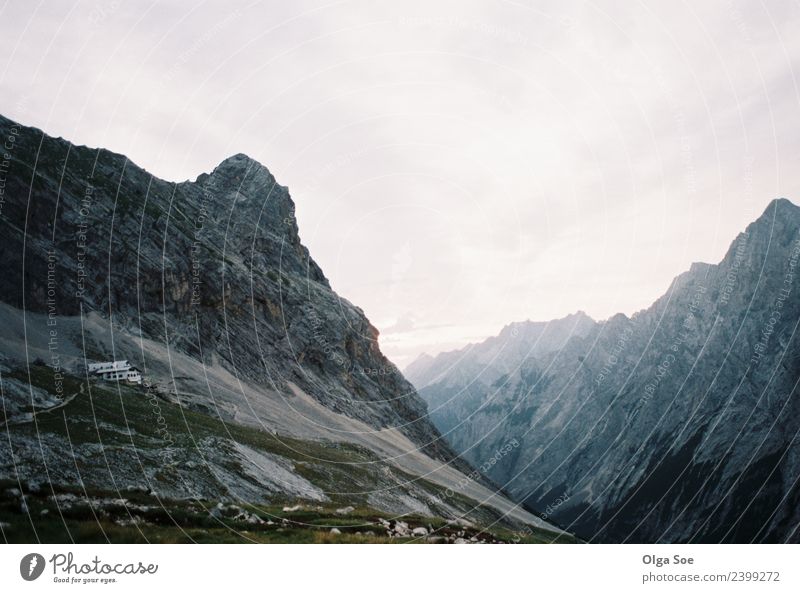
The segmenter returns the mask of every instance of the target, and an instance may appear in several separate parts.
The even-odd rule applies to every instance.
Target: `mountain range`
[[[800,540],[800,455],[798,451],[800,358],[797,268],[800,255],[800,209],[787,200],[776,200],[736,238],[720,264],[695,263],[648,309],[598,322],[581,312],[553,321],[512,323],[487,341],[435,356],[422,356],[402,373],[380,351],[377,331],[360,308],[338,295],[301,241],[292,197],[265,166],[240,153],[191,181],[173,183],[155,177],[119,153],[79,146],[0,116],[0,245],[4,257],[0,285],[0,431],[0,529],[6,542],[95,541],[528,542],[796,542]],[[89,363],[124,359],[143,373],[144,385],[103,380],[89,372]]]
[[[0,439],[0,510],[6,541],[70,541],[78,531],[100,539],[132,525],[150,541],[165,537],[153,515],[172,504],[164,529],[172,529],[176,512],[195,528],[192,538],[206,538],[254,517],[247,527],[267,539],[285,536],[284,531],[312,525],[313,537],[329,537],[315,522],[367,538],[411,537],[414,523],[431,537],[480,541],[485,535],[552,540],[565,537],[561,531],[512,502],[456,455],[428,419],[426,404],[378,347],[378,333],[359,308],[337,295],[301,241],[290,194],[263,165],[240,153],[193,181],[173,183],[155,177],[118,153],[80,146],[0,117],[0,134],[6,146],[2,164],[0,312],[0,378],[5,438]],[[143,373],[145,387],[101,380],[88,374],[88,363],[125,359]],[[359,521],[344,526],[342,516],[356,513]]]
[[[550,322],[511,323],[497,337],[434,357],[425,355],[404,370],[429,406],[430,417],[453,447],[516,500],[590,542],[800,542],[800,451],[798,447],[800,359],[798,264],[800,253],[800,208],[785,199],[773,200],[763,214],[737,236],[719,264],[696,263],[672,282],[665,294],[649,307],[629,317],[620,313],[604,321],[594,321],[582,312]],[[512,454],[495,461],[494,451],[511,440],[521,443]]]

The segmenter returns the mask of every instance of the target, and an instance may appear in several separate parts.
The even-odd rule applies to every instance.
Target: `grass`
[[[179,446],[193,447],[193,443],[208,437],[228,439],[258,450],[282,456],[295,462],[295,472],[328,492],[342,492],[342,496],[333,495],[334,501],[349,504],[366,502],[366,495],[344,494],[349,491],[364,492],[383,488],[390,484],[380,476],[380,470],[385,464],[372,452],[356,445],[302,440],[284,436],[279,437],[256,428],[228,422],[178,405],[146,393],[142,387],[100,383],[93,380],[85,391],[64,407],[51,413],[38,412],[35,423],[13,426],[9,430],[34,438],[39,433],[52,433],[68,439],[75,446],[94,443],[106,446],[131,446],[140,449],[162,448],[167,442],[166,435]],[[52,372],[48,367],[31,365],[30,381],[33,385],[47,389],[52,385]],[[73,378],[65,386],[65,393],[80,391],[80,381]],[[430,482],[417,480],[430,492],[435,493],[440,488]],[[11,375],[28,382],[27,373],[18,371]],[[408,480],[414,479],[392,467],[393,474]]]
[[[75,495],[78,489],[57,487],[31,491],[23,485],[30,514],[21,512],[18,496],[9,494],[9,488],[19,488],[15,482],[0,480],[0,519],[2,523],[2,536],[6,543],[268,543],[426,543],[425,539],[409,537],[388,537],[380,521],[394,521],[392,517],[369,508],[358,508],[346,517],[338,516],[333,505],[308,507],[293,511],[283,511],[281,506],[258,505],[247,508],[266,523],[252,524],[235,518],[241,507],[232,510],[226,506],[220,517],[212,516],[209,511],[217,506],[213,501],[159,500],[143,492],[125,492],[125,501],[116,501],[114,492],[91,489],[70,502],[65,502],[64,495]],[[441,519],[411,515],[402,518],[412,528],[422,526],[435,529],[433,535],[475,537],[485,541],[532,543],[548,543],[553,537],[540,532],[518,541],[513,532],[503,530],[487,533],[479,527],[468,528],[451,525]],[[334,525],[341,533],[330,533]],[[61,496],[57,504],[55,495]]]
[[[217,501],[161,500],[141,491],[124,491],[129,506],[107,503],[121,494],[87,486],[57,485],[33,493],[23,485],[31,515],[20,511],[20,501],[6,492],[19,486],[13,482],[0,482],[0,522],[5,523],[1,533],[7,542],[156,542],[232,542],[359,543],[401,542],[405,540],[387,537],[377,521],[390,518],[369,507],[366,492],[398,487],[382,470],[387,465],[369,450],[352,444],[309,441],[274,435],[251,427],[226,422],[146,393],[142,387],[92,381],[81,390],[81,381],[75,377],[65,377],[64,392],[80,394],[61,409],[52,412],[38,411],[35,423],[8,426],[10,439],[52,432],[70,441],[74,448],[86,443],[156,450],[166,446],[165,432],[177,447],[193,448],[193,442],[209,437],[231,440],[258,450],[282,456],[294,462],[294,471],[327,493],[331,500],[323,506],[312,502],[294,512],[283,512],[283,502],[292,505],[297,501],[272,497],[270,504],[246,505],[246,510],[275,525],[255,525],[229,518],[216,519],[207,512]],[[447,498],[448,505],[491,527],[492,539],[511,542],[519,539],[497,511],[488,507],[477,507],[475,502],[457,493]],[[52,370],[43,365],[31,365],[30,382],[38,388],[53,389]],[[449,534],[454,528],[443,519],[410,515],[402,520]],[[442,487],[391,467],[391,474],[401,481],[412,481],[421,491],[436,495]],[[520,541],[535,543],[553,541],[553,533],[534,531]],[[59,508],[53,494],[72,495],[84,501]],[[138,525],[120,525],[131,517],[130,504],[147,508],[136,512]],[[336,515],[335,508],[351,505],[357,508],[347,516]],[[9,374],[27,383],[29,372],[17,370]],[[332,526],[343,533],[330,534]]]

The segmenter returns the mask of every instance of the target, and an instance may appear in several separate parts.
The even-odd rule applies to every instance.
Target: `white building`
[[[93,363],[88,364],[87,368],[88,372],[96,375],[107,381],[118,380],[116,381],[125,380],[132,383],[141,384],[142,380],[141,374],[137,368],[130,365],[127,360],[120,361]]]

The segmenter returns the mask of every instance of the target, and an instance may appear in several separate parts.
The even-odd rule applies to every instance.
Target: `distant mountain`
[[[443,433],[457,427],[460,432],[470,429],[461,425],[461,420],[452,414],[454,407],[448,404],[454,396],[458,398],[460,409],[477,408],[483,400],[486,392],[497,382],[513,372],[527,359],[540,357],[559,350],[573,337],[583,337],[596,326],[596,322],[582,311],[557,320],[546,322],[533,322],[529,321],[513,323],[503,328],[498,336],[489,338],[479,344],[471,344],[460,350],[445,352],[433,357],[423,354],[404,370],[405,377],[420,389],[435,385],[436,389],[425,389],[431,418]]]
[[[0,281],[0,377],[9,439],[0,444],[0,479],[48,481],[64,486],[84,484],[103,489],[142,487],[166,496],[254,500],[301,499],[359,504],[397,514],[412,512],[441,516],[488,512],[493,520],[550,527],[513,505],[480,478],[464,480],[471,468],[455,456],[428,419],[425,403],[378,347],[378,333],[359,308],[337,295],[300,240],[291,197],[266,168],[243,154],[235,155],[192,182],[172,183],[156,178],[120,154],[77,146],[0,117],[0,132],[7,146],[2,168],[4,187],[0,224],[3,259]],[[126,386],[118,394],[85,375],[86,362],[128,358],[153,387],[147,397]],[[436,500],[437,491],[459,484],[458,495]],[[41,432],[38,419],[62,418]],[[169,448],[171,462],[164,468],[163,448]],[[139,405],[151,395],[155,406]]]
[[[554,339],[543,349],[537,333],[520,341],[509,340],[510,325],[495,339],[409,366],[406,374],[429,404],[431,417],[455,449],[518,500],[590,541],[618,542],[800,542],[800,396],[797,391],[800,380],[800,268],[800,209],[785,199],[772,201],[762,216],[737,237],[719,265],[697,264],[674,280],[664,296],[631,318],[619,314],[604,322],[581,321],[572,332],[566,319],[551,323]],[[514,439],[522,444],[511,454],[496,460],[495,452]]]

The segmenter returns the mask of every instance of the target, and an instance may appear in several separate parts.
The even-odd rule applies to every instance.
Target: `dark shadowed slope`
[[[291,197],[266,168],[242,154],[231,157],[193,182],[171,183],[158,179],[121,156],[104,150],[79,147],[0,117],[0,135],[14,145],[2,162],[3,194],[0,229],[3,263],[0,278],[0,381],[3,393],[3,439],[0,443],[0,479],[120,492],[143,487],[163,497],[263,501],[297,500],[358,506],[398,514],[413,512],[428,516],[470,516],[490,521],[545,525],[478,480],[464,478],[472,469],[455,457],[427,417],[426,406],[413,388],[379,350],[376,331],[360,309],[336,295],[300,240]],[[149,393],[127,386],[101,384],[85,375],[85,361],[129,359],[155,387]],[[438,499],[439,492],[454,487],[458,494]]]
[[[427,362],[425,376],[408,375],[429,403],[431,416],[453,446],[479,467],[512,438],[523,443],[514,452],[487,468],[487,474],[515,497],[587,538],[599,541],[702,542],[798,541],[800,517],[800,449],[797,436],[800,425],[800,337],[797,330],[800,319],[800,209],[784,199],[773,201],[762,216],[737,237],[719,265],[693,264],[690,270],[676,278],[663,297],[630,319],[621,314],[589,328],[585,335],[567,335],[562,347],[545,352],[532,348],[527,356],[496,357],[482,366],[463,366],[470,354],[456,356],[463,362],[454,364],[448,354]]]

